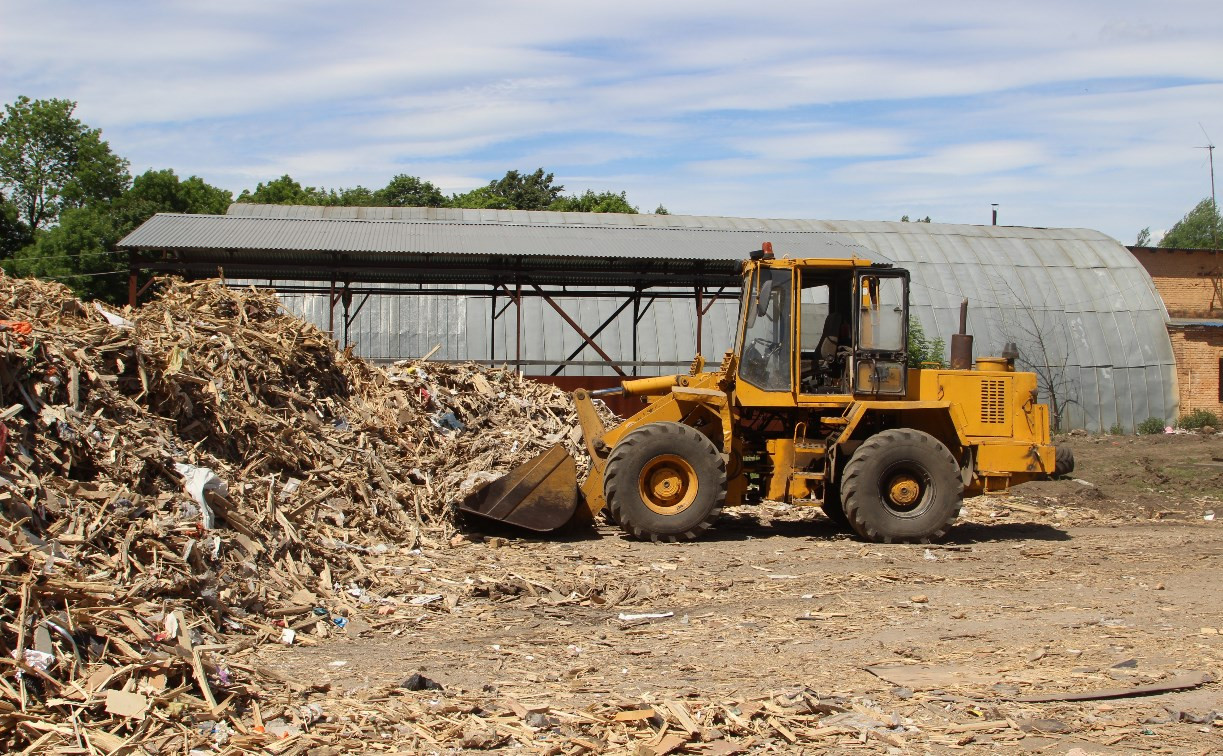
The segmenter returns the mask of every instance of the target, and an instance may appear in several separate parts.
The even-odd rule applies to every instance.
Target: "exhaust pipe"
[[[959,332],[951,336],[950,365],[951,370],[971,370],[973,360],[973,336],[967,333],[968,300],[964,299],[960,306]]]

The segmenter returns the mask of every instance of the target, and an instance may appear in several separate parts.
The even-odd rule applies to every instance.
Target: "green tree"
[[[20,220],[18,207],[11,202],[0,191],[0,259],[11,257],[16,252],[29,244],[32,240],[32,236],[28,227]]]
[[[336,206],[350,206],[354,207],[373,206],[379,204],[376,199],[376,192],[359,185],[352,188],[333,189],[328,194],[327,201],[321,204]]]
[[[652,213],[659,215],[668,215],[670,214],[667,208],[660,203]]]
[[[914,222],[921,223],[932,223],[930,216],[926,216],[925,218],[918,219]],[[906,214],[901,217],[900,222],[911,222],[910,216]]]
[[[446,196],[432,183],[413,176],[398,174],[383,188],[374,193],[375,204],[380,206],[399,207],[441,207],[447,205]]]
[[[83,299],[103,299],[114,302],[121,301],[126,281],[123,275],[127,270],[126,257],[113,252],[113,246],[122,236],[108,202],[80,208],[63,209],[58,224],[48,231],[38,234],[35,243],[20,250],[6,266],[10,273],[20,276],[55,279],[71,287]]]
[[[114,200],[94,202],[84,207],[64,209],[57,225],[39,234],[33,244],[22,249],[7,266],[16,275],[57,279],[70,286],[83,299],[100,299],[116,303],[126,301],[128,264],[127,256],[113,251],[117,242],[157,212],[223,214],[233,197],[229,191],[214,187],[195,176],[180,181],[173,170],[158,171],[150,170],[135,179],[130,189]]]
[[[1172,248],[1201,249],[1217,249],[1223,237],[1223,223],[1213,199],[1208,197],[1200,202],[1169,230],[1159,242],[1159,247]]]
[[[545,173],[543,168],[539,168],[533,173],[524,175],[515,170],[507,171],[504,177],[490,182],[483,192],[478,189],[463,195],[457,195],[452,198],[451,205],[455,207],[494,207],[524,210],[546,210],[560,197],[565,187],[553,184],[554,177],[552,173]]]
[[[1135,241],[1134,246],[1141,247],[1145,247],[1150,246],[1151,238],[1150,227],[1148,226],[1140,230]]]
[[[608,191],[595,194],[592,190],[588,190],[580,196],[567,197],[563,196],[554,201],[549,208],[550,210],[568,212],[620,213],[633,214],[639,213],[637,208],[628,203],[626,192],[615,193]]]
[[[23,96],[5,107],[4,115],[0,117],[0,186],[9,190],[11,200],[17,207],[19,221],[34,232],[53,224],[64,210],[82,207],[92,202],[113,199],[125,190],[130,180],[127,161],[113,154],[98,129],[91,129],[73,116],[76,102],[61,99],[35,100]]]
[[[197,214],[224,214],[233,200],[231,191],[211,186],[195,175],[181,181],[171,168],[158,171],[150,170],[135,178],[131,187],[123,196],[123,202],[117,203],[126,214],[124,222],[135,220],[137,226],[157,212],[171,212]]]
[[[241,203],[299,205],[325,205],[334,204],[326,190],[314,187],[304,187],[287,174],[266,183],[259,183],[254,191],[243,190],[235,201]]]
[[[908,337],[908,367],[920,368],[923,363],[937,363],[941,368],[944,364],[944,357],[946,346],[943,338],[928,339],[920,322],[915,318],[910,318]]]
[[[452,195],[447,203],[447,207],[470,209],[516,209],[506,197],[496,194],[489,186],[483,186],[466,193]]]

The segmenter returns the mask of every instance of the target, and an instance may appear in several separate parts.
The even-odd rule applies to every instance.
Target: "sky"
[[[547,169],[567,193],[622,191],[644,213],[662,205],[675,214],[834,220],[898,220],[904,215],[941,222],[987,224],[995,202],[1000,225],[1093,228],[1130,245],[1145,226],[1157,237],[1211,192],[1208,144],[1223,140],[1223,17],[1215,0],[1030,0],[1024,3],[756,0],[564,2],[339,2],[262,0],[189,2],[0,0],[0,101],[61,97],[78,102],[76,114],[130,161],[133,174],[167,167],[237,193],[286,173],[307,186],[380,188],[398,173],[420,176],[449,193],[466,192],[514,170]]]

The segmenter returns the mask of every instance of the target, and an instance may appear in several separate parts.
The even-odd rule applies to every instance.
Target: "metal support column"
[[[635,377],[638,373],[638,364],[639,359],[638,348],[638,327],[640,320],[640,302],[642,290],[641,287],[634,287],[633,302],[632,345],[632,360],[633,362],[632,373]]]
[[[333,339],[335,338],[334,319],[334,308],[337,301],[336,294],[336,279],[333,277],[330,282],[328,294],[329,307],[328,314],[328,333]]]
[[[522,343],[522,325],[523,321],[522,304],[522,287],[520,282],[516,284],[515,295],[516,317],[516,338],[515,365],[518,373],[521,375],[523,371],[521,365],[522,355],[521,351]]]
[[[495,363],[496,359],[495,349],[496,343],[496,321],[499,315],[497,311],[497,289],[500,284],[494,284],[491,293],[491,301],[490,336],[489,361]]]
[[[343,309],[343,336],[342,347],[347,348],[349,337],[349,327],[350,321],[349,314],[352,296],[348,281],[345,280],[340,296]]]
[[[702,355],[702,341],[703,319],[704,314],[703,307],[703,287],[698,285],[695,290],[696,318],[696,330],[695,349],[696,355]]]

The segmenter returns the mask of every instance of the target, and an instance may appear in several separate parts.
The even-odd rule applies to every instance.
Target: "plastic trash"
[[[457,417],[452,411],[445,411],[431,417],[431,421],[440,428],[452,430],[459,432],[465,431],[466,427]]]
[[[109,324],[116,327],[128,329],[132,328],[134,324],[129,320],[117,314],[109,312],[100,303],[95,301],[94,304],[95,309],[106,319]]]
[[[634,613],[636,614],[620,613],[617,618],[622,621],[630,621],[644,619],[659,619],[673,617],[675,612],[666,612],[662,613]]]
[[[174,468],[183,478],[184,488],[200,506],[204,530],[212,530],[215,526],[215,519],[211,509],[205,498],[205,492],[212,491],[222,496],[228,496],[228,484],[220,478],[210,469],[183,463],[175,463]]]

